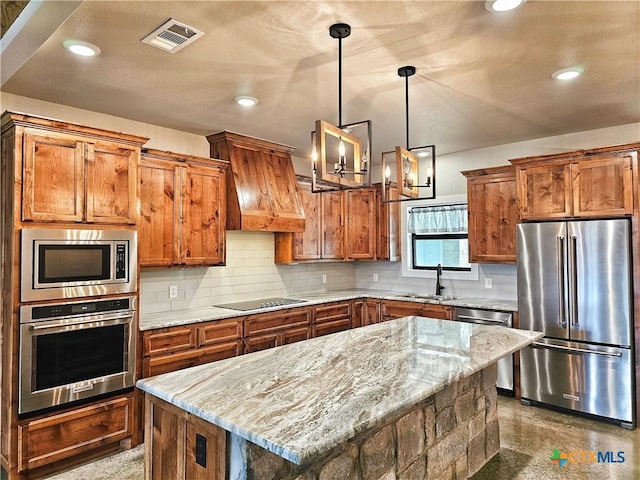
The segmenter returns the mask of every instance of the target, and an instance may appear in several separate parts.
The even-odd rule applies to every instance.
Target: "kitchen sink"
[[[460,298],[456,296],[444,295],[436,295],[409,293],[400,293],[393,296],[405,298],[409,298],[424,299],[441,301],[454,300]]]

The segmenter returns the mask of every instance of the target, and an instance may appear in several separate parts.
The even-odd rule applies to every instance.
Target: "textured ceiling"
[[[436,143],[439,154],[640,121],[640,1],[542,1],[530,0],[515,11],[500,14],[487,12],[483,1],[450,1],[428,2],[404,1],[227,1],[134,1],[82,1],[65,21],[58,22],[51,34],[2,86],[2,91],[204,135],[226,129],[295,146],[302,157],[309,153],[310,133],[317,119],[338,123],[338,41],[329,36],[328,26],[342,21],[351,24],[352,34],[343,41],[343,122],[350,123],[371,119],[373,127],[373,159],[405,142],[405,83],[396,73],[402,65],[414,65],[418,73],[409,79],[410,147]],[[202,38],[173,55],[139,41],[171,16],[206,33]],[[99,45],[103,53],[93,58],[74,57],[61,46],[69,37]],[[586,68],[585,76],[563,84],[550,78],[552,71],[579,64]],[[261,102],[248,110],[231,101],[238,95],[256,96]],[[11,60],[4,52],[1,65]]]

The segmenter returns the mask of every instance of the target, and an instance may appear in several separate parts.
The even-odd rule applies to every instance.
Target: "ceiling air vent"
[[[141,40],[144,43],[154,46],[170,53],[174,53],[183,48],[187,45],[193,42],[205,33],[174,19],[170,19]]]

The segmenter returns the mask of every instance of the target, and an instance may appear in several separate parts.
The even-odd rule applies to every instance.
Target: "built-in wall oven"
[[[135,292],[137,283],[137,232],[130,230],[120,230],[41,228],[24,228],[21,232],[21,302],[69,299],[94,296],[126,294]]]
[[[94,300],[28,305],[20,306],[20,334],[19,415],[133,387],[134,382],[136,329],[135,319],[137,302],[134,295]]]

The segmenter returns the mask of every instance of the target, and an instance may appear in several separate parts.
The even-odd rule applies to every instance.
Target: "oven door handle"
[[[33,324],[29,325],[29,330],[33,331],[51,329],[58,329],[62,327],[76,325],[81,325],[93,323],[99,323],[120,324],[127,323],[127,321],[133,317],[133,313],[125,313],[127,314],[113,315],[102,317],[95,317],[91,319],[87,319],[86,321],[79,321],[71,323],[60,323],[56,322],[55,324],[47,323],[49,324]],[[119,320],[127,320],[125,321],[117,321]]]

